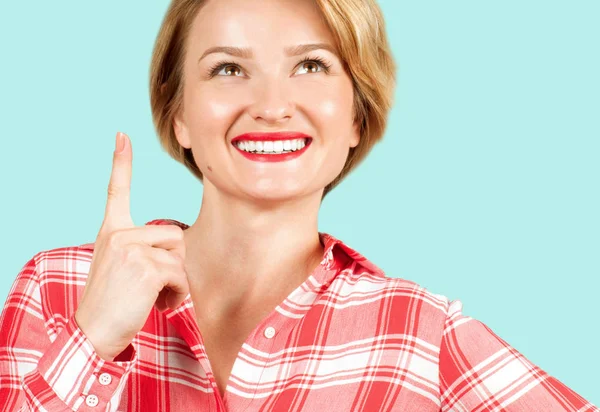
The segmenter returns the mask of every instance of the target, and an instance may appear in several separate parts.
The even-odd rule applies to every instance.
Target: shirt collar
[[[361,254],[338,239],[330,234],[323,232],[319,232],[319,236],[324,247],[323,258],[319,265],[325,270],[322,273],[334,274],[340,268],[341,264],[345,259],[338,254],[339,250],[358,265],[362,267],[367,271],[380,276],[385,276],[384,271],[377,266]],[[148,221],[145,225],[169,225],[174,224],[185,230],[190,226],[174,219],[161,218]],[[87,243],[79,246],[81,248],[94,250],[94,243]],[[328,279],[324,278],[318,279],[319,283],[325,283]]]

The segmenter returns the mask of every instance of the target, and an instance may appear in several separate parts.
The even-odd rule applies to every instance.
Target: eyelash
[[[331,63],[320,57],[314,57],[312,58],[308,56],[301,60],[297,65],[301,65],[307,62],[311,62],[316,63],[322,67],[325,73],[329,73],[331,67]],[[236,63],[229,61],[219,61],[208,70],[209,77],[213,77],[222,69],[227,66],[235,66],[240,67]],[[238,77],[236,76],[223,76],[226,77]]]

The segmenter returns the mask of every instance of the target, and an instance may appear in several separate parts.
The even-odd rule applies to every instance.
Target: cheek
[[[300,106],[306,110],[310,118],[321,131],[327,133],[323,136],[332,137],[345,136],[345,132],[352,123],[352,99],[353,97],[351,81],[346,78],[338,77],[336,78],[330,78],[325,82],[315,82],[315,84],[306,84],[299,92],[299,102],[302,102]]]
[[[336,157],[339,156],[345,157],[349,148],[353,135],[351,103],[337,96],[330,99],[325,99],[312,106],[309,114],[311,121],[315,124],[317,132],[320,134],[323,144],[332,148],[328,152],[335,152]],[[330,153],[330,157],[335,153]]]
[[[185,116],[191,141],[192,148],[199,162],[203,162],[209,152],[211,157],[218,156],[225,153],[222,149],[226,143],[226,138],[229,128],[234,124],[239,113],[240,104],[233,101],[231,93],[217,93],[213,90],[203,90],[197,92],[190,98],[186,102]]]
[[[338,123],[344,122],[346,118],[345,111],[346,113],[345,102],[337,100],[330,99],[321,101],[317,108],[318,111],[321,117],[329,122]]]
[[[225,148],[227,143],[226,136],[229,128],[235,121],[237,104],[231,101],[231,94],[219,96],[210,90],[197,91],[185,100],[185,120],[193,154],[196,163],[204,175],[213,174],[213,169],[224,163],[227,152]]]
[[[210,90],[203,90],[195,93],[186,103],[186,123],[196,132],[201,131],[205,132],[219,130],[227,126],[235,114],[236,106],[237,106],[230,96],[217,94]]]

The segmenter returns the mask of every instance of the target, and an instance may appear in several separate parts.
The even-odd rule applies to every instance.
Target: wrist
[[[92,345],[97,355],[106,361],[113,361],[115,357],[119,355],[126,347],[120,348],[110,343],[111,341],[108,333],[101,331],[97,333],[96,329],[87,325],[85,321],[85,317],[82,317],[80,313],[76,312],[74,319],[77,326],[86,337]]]

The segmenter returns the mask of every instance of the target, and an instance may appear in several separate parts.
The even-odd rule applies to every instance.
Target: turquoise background
[[[431,291],[463,302],[465,314],[479,319],[528,358],[593,403],[600,405],[598,291],[600,284],[600,51],[600,1],[410,1],[380,0],[399,70],[395,104],[384,140],[349,178],[325,199],[320,216],[320,230],[331,233],[367,256],[391,276],[413,280]],[[0,2],[2,157],[1,163],[3,232],[1,250],[0,298],[4,301],[19,269],[38,251],[94,241],[103,217],[116,131],[129,133],[134,151],[131,204],[133,220],[139,225],[156,218],[173,218],[192,224],[201,201],[202,185],[160,148],[151,122],[147,83],[152,46],[169,1],[121,1],[85,2]]]

